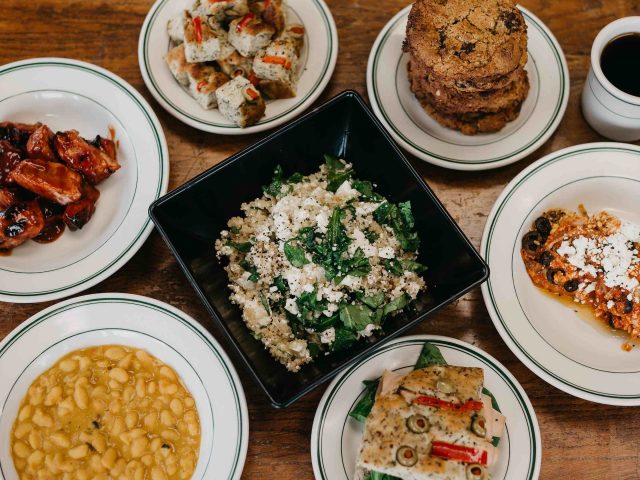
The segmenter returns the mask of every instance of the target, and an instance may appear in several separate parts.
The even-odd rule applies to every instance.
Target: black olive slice
[[[624,311],[625,314],[631,313],[633,310],[633,301],[631,300],[627,300],[625,304]]]
[[[546,217],[540,217],[534,221],[536,230],[545,237],[547,237],[550,233],[552,228],[551,223]]]
[[[578,289],[579,283],[580,282],[576,279],[573,279],[566,281],[563,286],[564,289],[568,292],[574,292]]]
[[[522,240],[522,244],[523,248],[530,252],[534,253],[541,247],[543,243],[543,239],[541,234],[536,231],[532,231],[525,234]]]
[[[555,285],[555,276],[559,273],[564,273],[564,270],[552,268],[547,270],[546,275],[547,280],[551,283]]]
[[[543,266],[548,267],[551,263],[552,262],[554,257],[552,253],[548,251],[544,251],[538,258],[538,262],[542,264]]]

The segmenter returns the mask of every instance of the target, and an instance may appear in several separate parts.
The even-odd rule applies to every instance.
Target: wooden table
[[[262,136],[226,137],[202,133],[178,122],[153,101],[140,76],[137,59],[137,37],[152,0],[34,0],[4,0],[0,24],[0,64],[32,57],[55,56],[80,59],[105,67],[126,79],[151,102],[165,129],[171,156],[170,190],[257,140]],[[478,346],[503,362],[524,386],[535,408],[542,432],[543,450],[542,479],[640,479],[640,420],[637,409],[608,407],[576,399],[546,384],[521,364],[503,343],[490,320],[481,297],[478,288],[410,332],[453,336]],[[513,165],[493,171],[474,173],[451,172],[414,159],[413,163],[478,248],[489,210],[505,184],[535,159],[560,148],[601,139],[584,121],[580,111],[580,95],[589,64],[591,43],[602,26],[619,17],[640,14],[639,0],[522,0],[523,5],[539,16],[553,30],[566,54],[571,76],[571,94],[567,113],[555,135],[535,154]],[[275,411],[242,366],[238,367],[249,405],[251,438],[243,479],[312,480],[309,441],[314,412],[324,389],[319,389],[285,411]],[[115,275],[85,293],[124,292],[149,296],[170,303],[196,318],[210,329],[228,351],[232,350],[210,319],[159,235],[154,233],[131,261]],[[327,0],[337,23],[340,39],[340,53],[334,77],[321,98],[321,102],[348,88],[366,95],[365,72],[369,51],[381,27],[409,1]],[[48,304],[22,305],[0,304],[0,338]]]

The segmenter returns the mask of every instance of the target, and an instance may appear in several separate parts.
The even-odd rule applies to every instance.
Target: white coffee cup
[[[582,94],[582,109],[584,117],[593,128],[602,135],[610,139],[626,142],[640,140],[640,97],[628,94],[615,87],[605,76],[601,67],[601,56],[604,49],[610,41],[622,35],[632,33],[640,33],[640,16],[633,16],[619,19],[609,24],[600,31],[593,44],[591,52],[591,67]],[[640,61],[638,58],[629,58],[629,64]]]

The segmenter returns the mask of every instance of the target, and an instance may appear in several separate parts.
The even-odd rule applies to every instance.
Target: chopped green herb
[[[313,325],[315,316],[314,313],[320,313],[327,309],[327,300],[318,300],[317,295],[317,289],[312,290],[314,291],[302,293],[296,300],[299,312],[298,316],[304,325]]]
[[[335,340],[331,347],[333,351],[340,351],[345,350],[349,348],[357,342],[357,338],[354,333],[344,328],[336,328],[335,333]]]
[[[252,246],[251,242],[236,242],[229,240],[226,244],[233,248],[242,253],[248,253],[250,250]]]
[[[382,203],[374,212],[374,218],[378,223],[390,226],[393,230],[403,250],[408,251],[415,251],[419,248],[420,243],[417,233],[413,230],[415,223],[411,210],[411,206],[409,201],[397,205],[387,202]]]
[[[408,259],[404,259],[399,261],[400,262],[404,270],[413,272],[418,273],[423,273],[427,270],[426,266],[420,263],[413,260]]]
[[[230,232],[234,234],[238,234],[241,233],[241,228],[239,227],[231,227],[230,230]]]
[[[361,300],[364,304],[374,309],[376,309],[381,306],[384,302],[384,293],[380,292],[370,297],[363,297]]]
[[[274,280],[274,285],[278,290],[279,292],[284,293],[287,291],[288,287],[287,288],[286,280],[281,276],[277,276]]]
[[[398,477],[393,476],[385,474],[378,472],[374,471],[370,472],[365,480],[403,480]]]
[[[365,229],[363,233],[369,242],[373,244],[379,238],[379,234],[369,229]]]
[[[391,313],[401,310],[407,306],[411,302],[411,298],[408,294],[403,294],[385,305],[383,311],[383,316],[387,316]]]
[[[395,259],[384,259],[384,265],[385,269],[395,276],[399,277],[403,275],[404,270],[400,261],[394,258]]]
[[[365,201],[374,202],[380,202],[384,200],[384,197],[374,191],[372,182],[366,180],[362,180],[354,179],[351,183],[352,187],[356,190],[361,193],[361,200]]]
[[[335,193],[337,190],[345,181],[350,179],[353,173],[352,168],[347,166],[344,162],[330,155],[324,155],[327,168],[327,177],[328,181],[327,190]]]
[[[295,246],[289,241],[284,244],[284,251],[285,255],[291,264],[297,268],[301,268],[305,265],[309,263],[306,257],[305,252],[302,248]]]
[[[259,279],[260,278],[256,267],[252,264],[245,258],[239,262],[239,265],[246,271],[250,272],[251,275],[250,275],[248,279],[252,282],[256,283]]]
[[[267,298],[264,294],[265,293],[260,292],[260,294],[259,294],[262,305],[267,313],[267,314],[271,315],[272,314],[268,299]]]
[[[282,167],[279,165],[277,165],[274,171],[274,175],[271,182],[268,186],[263,186],[263,192],[268,195],[272,197],[276,198],[284,194],[289,193],[290,190],[283,192],[283,187],[288,184],[299,183],[304,177],[299,173],[295,173],[287,179],[284,176]]]
[[[363,304],[358,304],[354,305],[350,304],[340,306],[340,319],[346,329],[357,332],[364,330],[369,324],[373,323],[375,312],[367,306]]]

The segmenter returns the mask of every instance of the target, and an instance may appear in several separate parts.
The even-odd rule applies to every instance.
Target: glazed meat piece
[[[96,207],[96,203],[101,193],[97,189],[90,185],[85,183],[82,190],[82,198],[77,202],[67,205],[64,211],[63,220],[68,227],[73,231],[81,229],[89,222],[95,211]]]
[[[40,125],[31,135],[28,140],[26,146],[27,154],[30,159],[41,159],[51,161],[57,161],[57,158],[53,150],[52,142],[53,138],[53,132],[45,125]]]
[[[51,162],[44,160],[24,160],[11,172],[10,178],[23,188],[54,202],[64,205],[78,201],[82,195],[82,176],[61,163]]]
[[[107,155],[113,160],[117,160],[117,149],[116,145],[114,141],[103,137],[99,135],[97,135],[91,144],[99,149]],[[117,170],[120,166],[118,165]]]
[[[57,132],[54,138],[54,146],[59,157],[70,167],[84,175],[88,181],[94,185],[104,180],[120,168],[115,155],[115,146],[113,150],[114,157],[105,152],[105,142],[99,142],[102,147],[99,148],[89,143],[75,130],[66,132]]]
[[[33,240],[39,243],[50,243],[58,239],[64,232],[66,228],[66,225],[63,219],[63,215],[66,207],[60,205],[45,199],[39,198],[38,202],[42,211],[45,223],[44,227],[41,231]]]
[[[7,208],[0,211],[0,250],[9,250],[37,236],[41,231],[45,224],[42,212],[36,200],[18,201]]]
[[[11,143],[16,148],[22,151],[26,151],[26,145],[31,134],[41,125],[40,123],[34,124],[27,124],[8,122],[0,122],[0,140],[5,140]]]
[[[22,152],[17,148],[8,140],[0,140],[0,185],[7,185],[11,183],[10,176],[11,171],[22,161]]]

